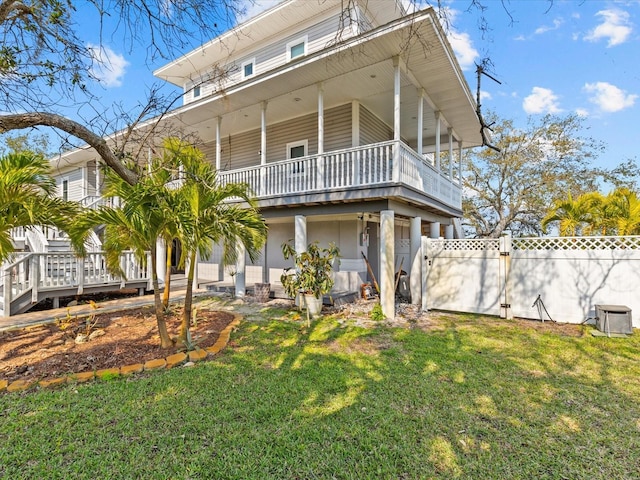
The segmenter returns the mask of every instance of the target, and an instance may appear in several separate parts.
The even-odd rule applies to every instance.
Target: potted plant
[[[290,273],[287,268],[281,277],[282,284],[287,295],[292,298],[296,298],[301,295],[309,315],[314,318],[320,315],[323,295],[328,293],[334,285],[334,280],[332,274],[335,260],[339,260],[340,253],[338,248],[332,241],[327,248],[320,248],[317,241],[309,244],[305,252],[297,252],[291,242],[284,242],[282,246],[282,252],[285,260],[292,258],[294,262],[294,272]]]

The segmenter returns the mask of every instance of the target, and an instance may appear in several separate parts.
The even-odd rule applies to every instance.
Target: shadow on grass
[[[22,396],[2,396],[0,402],[3,424],[0,441],[11,447],[0,452],[0,475],[21,478],[53,477],[94,478],[106,475],[125,478],[503,478],[634,478],[640,463],[639,434],[640,366],[629,356],[640,347],[637,336],[625,343],[554,335],[491,319],[445,320],[442,330],[428,331],[382,328],[367,329],[344,326],[331,316],[306,327],[300,322],[277,319],[241,323],[224,353],[212,361],[191,368]]]

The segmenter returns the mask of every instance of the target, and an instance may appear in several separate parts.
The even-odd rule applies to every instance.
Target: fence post
[[[78,259],[78,291],[78,295],[82,295],[83,293],[84,286],[85,280],[85,261],[84,257]]]
[[[421,279],[422,296],[421,301],[421,311],[428,311],[428,287],[429,263],[431,261],[430,242],[429,238],[425,236],[421,236],[421,249],[420,253],[421,257],[421,268],[422,272]]]
[[[511,284],[510,275],[512,244],[510,233],[505,233],[500,238],[499,275],[499,282],[501,295],[500,314],[500,318],[513,319],[511,304]]]
[[[3,297],[3,316],[7,317],[10,316],[11,306],[11,268],[6,268],[1,272],[4,278]]]
[[[37,257],[32,255],[25,266],[25,268],[30,268],[30,277],[32,293],[32,302],[37,304],[38,300],[38,290],[40,282],[41,271],[40,266],[40,259]]]

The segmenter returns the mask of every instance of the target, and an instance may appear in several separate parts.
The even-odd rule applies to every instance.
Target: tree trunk
[[[196,251],[189,252],[189,264],[185,297],[184,304],[184,308],[180,331],[179,340],[183,345],[188,346],[190,342],[190,333],[189,329],[191,321],[192,309],[192,300],[193,282],[195,273]]]
[[[157,263],[156,254],[157,252],[155,246],[151,250],[151,260],[152,280],[154,291],[154,298],[155,312],[161,344],[161,348],[166,349],[173,347],[173,343],[168,334],[167,326],[163,307],[159,290],[159,283],[157,273]]]
[[[166,312],[169,307],[170,288],[171,282],[171,259],[173,242],[167,242],[166,251],[166,259],[165,266],[166,264],[165,275],[165,283],[162,300],[163,306]]]
[[[72,135],[84,141],[96,150],[105,163],[110,167],[124,180],[133,186],[138,180],[138,176],[133,171],[129,170],[110,148],[104,138],[94,133],[81,124],[63,116],[47,112],[27,112],[18,114],[0,115],[0,132],[5,132],[18,129],[23,129],[42,125],[56,128]]]

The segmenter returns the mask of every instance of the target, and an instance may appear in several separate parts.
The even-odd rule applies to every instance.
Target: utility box
[[[625,306],[619,305],[595,305],[596,317],[596,328],[602,332],[609,334],[613,333],[618,334],[631,334],[633,333],[631,309]]]

